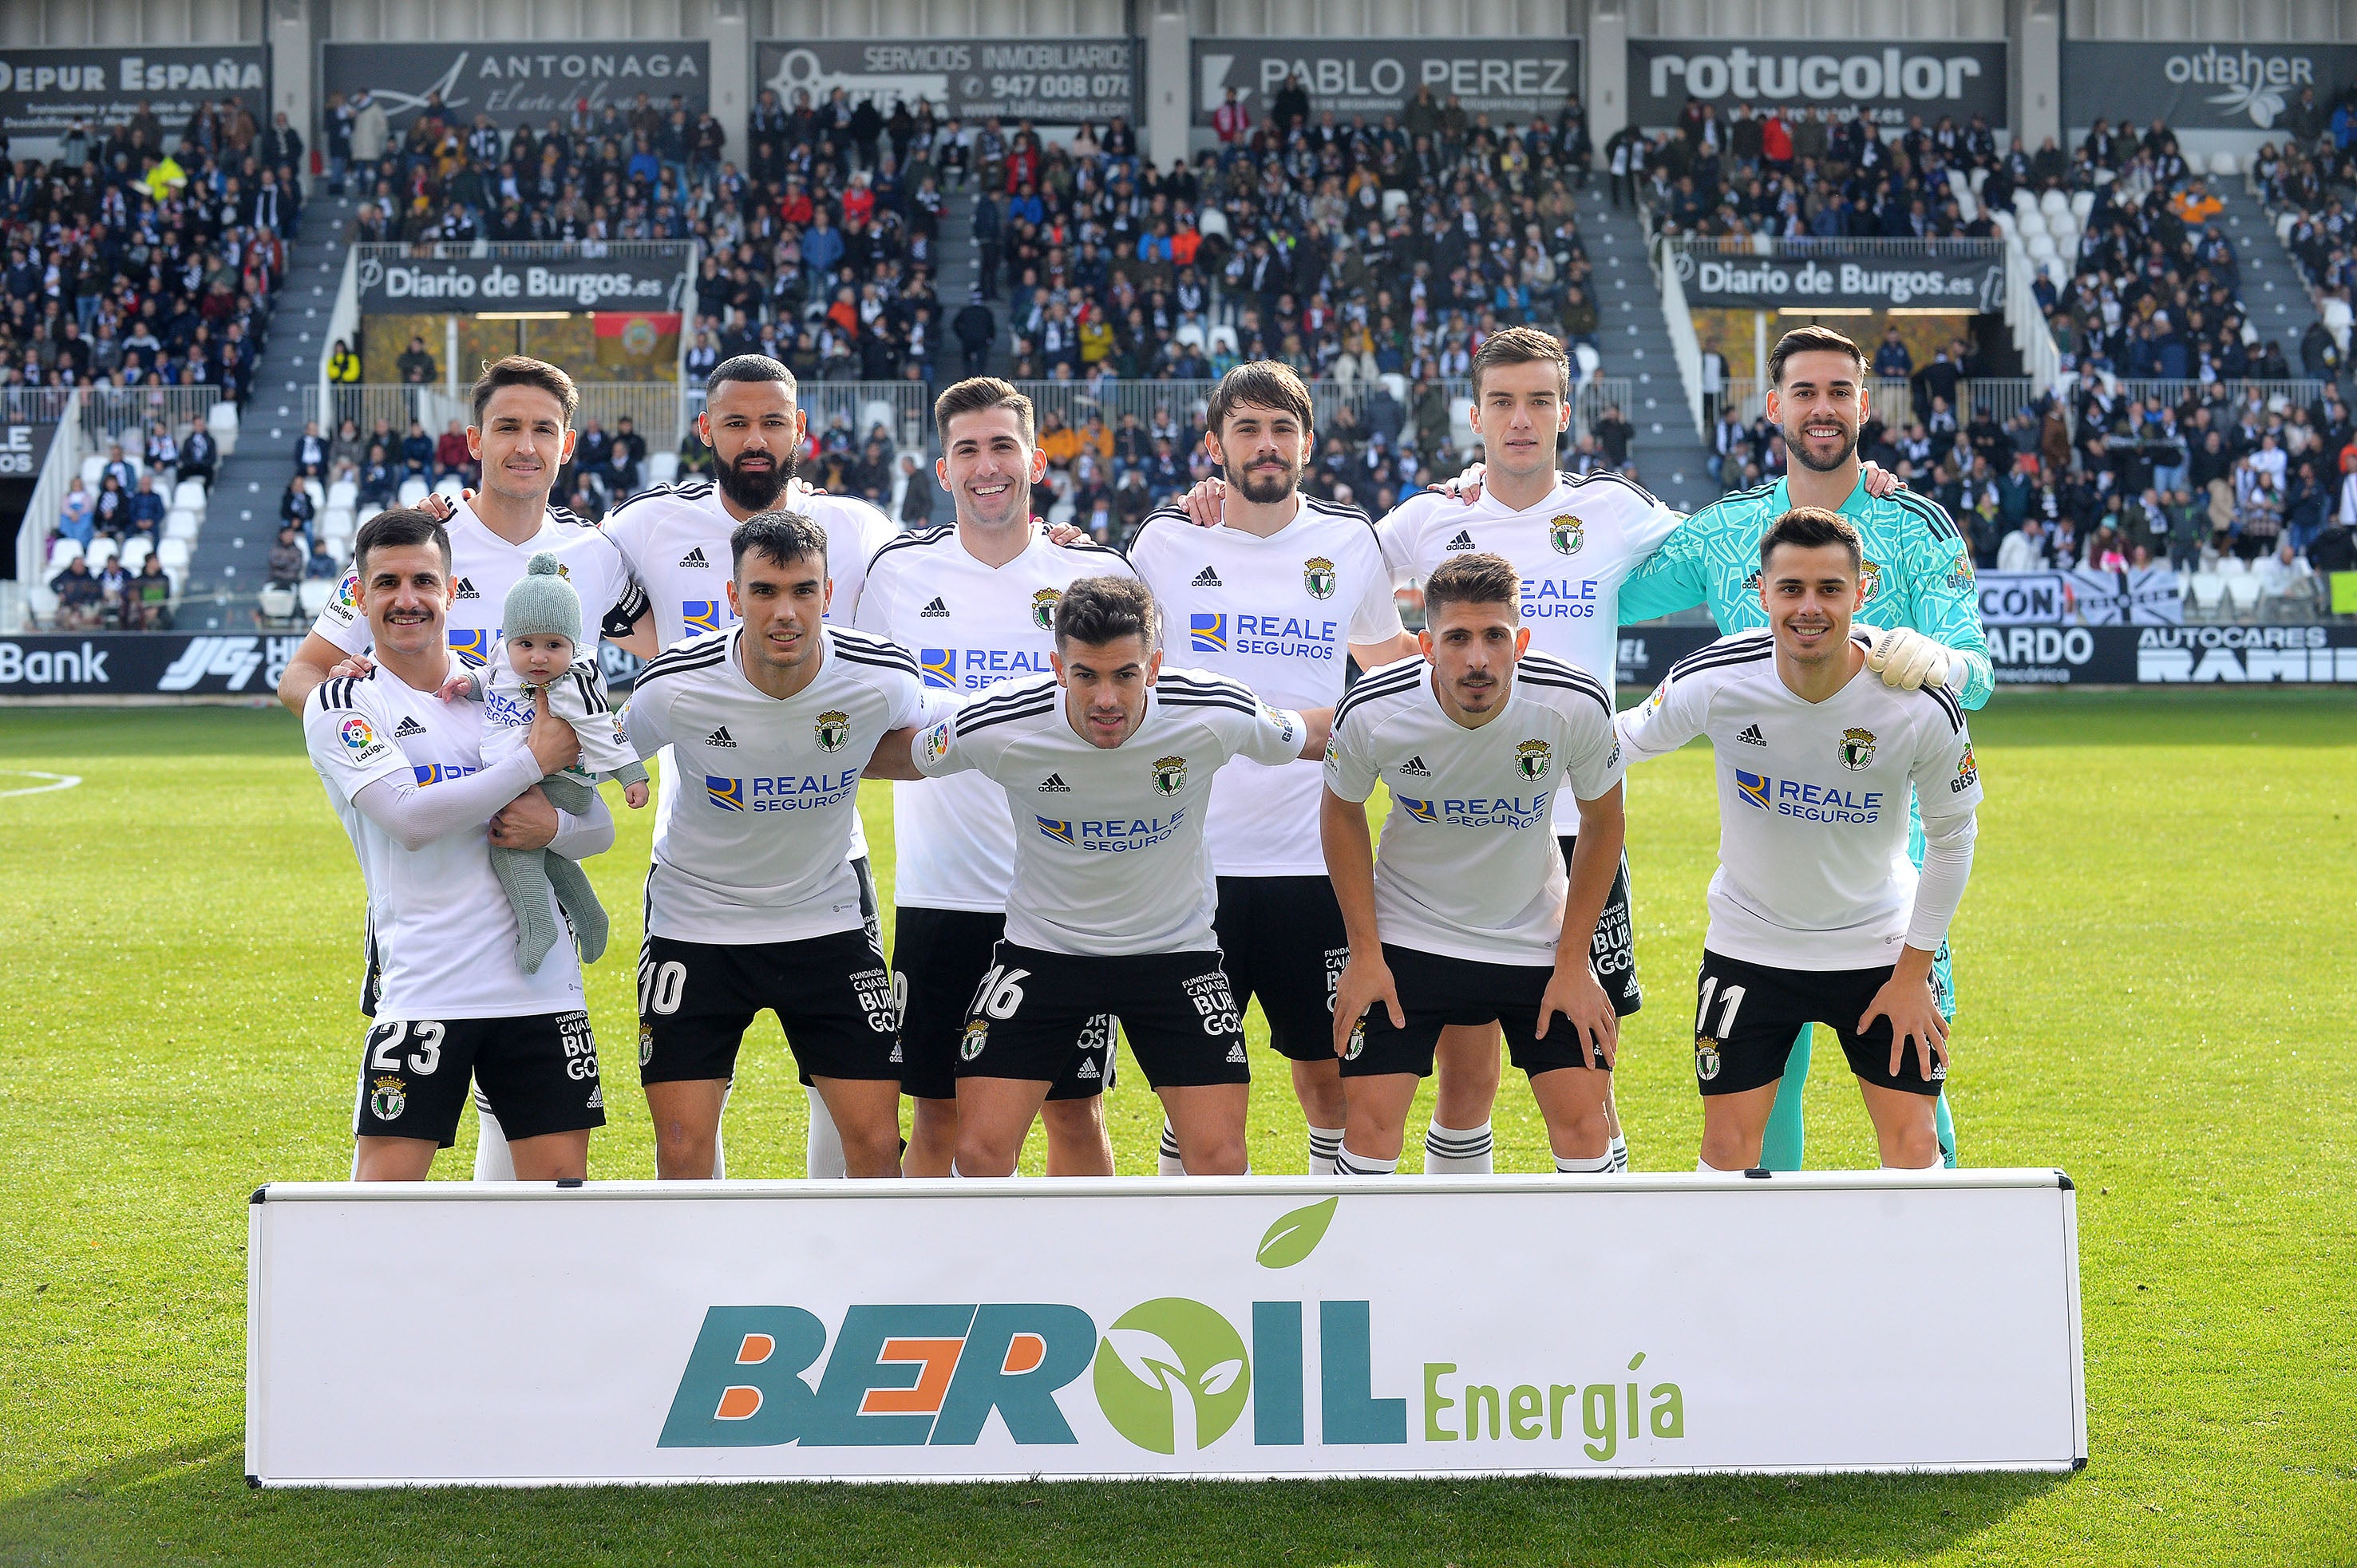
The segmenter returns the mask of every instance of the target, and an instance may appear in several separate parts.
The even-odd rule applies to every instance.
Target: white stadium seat
[[[122,553],[122,561],[125,570],[136,573],[154,550],[153,544],[144,535],[132,537],[124,545]]]
[[[2071,262],[2058,255],[2041,263],[2041,269],[2058,291],[2069,287],[2072,280]]]
[[[2029,237],[2027,242],[2027,253],[2032,261],[2040,262],[2057,258],[2059,253],[2055,242],[2051,236],[2044,233],[2039,233]]]
[[[2199,176],[2205,175],[2208,171],[2208,166],[2202,154],[2191,151],[2182,151],[2181,156],[2189,174]]]
[[[257,603],[262,614],[270,620],[283,622],[290,620],[296,612],[297,596],[296,589],[266,586],[257,594]]]
[[[1177,328],[1173,337],[1178,344],[1200,349],[1207,348],[1207,339],[1203,327],[1199,322],[1184,321]]]
[[[1225,237],[1231,232],[1223,212],[1218,208],[1206,206],[1197,216],[1198,231],[1205,237],[1216,235]],[[1390,212],[1386,209],[1387,219]]]
[[[187,510],[176,508],[167,513],[163,531],[164,537],[170,539],[193,540],[199,536],[201,525],[199,514]]]
[[[336,579],[306,579],[299,585],[299,597],[303,614],[307,618],[316,618],[324,610],[339,585]]]
[[[2034,209],[2017,212],[2017,223],[2018,231],[2026,241],[2031,237],[2049,233],[2048,225],[2044,215]]]
[[[49,575],[53,575],[64,570],[72,560],[82,555],[83,548],[80,541],[67,537],[59,537],[52,541],[48,568]]]
[[[1399,188],[1384,190],[1380,209],[1387,224],[1410,205],[1411,198],[1409,191]]]
[[[163,568],[169,573],[184,573],[188,565],[190,554],[187,542],[182,540],[167,537],[156,547],[156,556]]]
[[[2191,592],[2196,612],[2204,618],[2214,617],[2222,605],[2226,592],[2225,579],[2213,572],[2198,572],[2191,577]]]
[[[446,476],[434,486],[431,493],[446,497],[455,503],[461,499],[464,488],[462,481],[455,476]],[[404,488],[404,495],[409,486],[405,484]]]
[[[2240,172],[2239,161],[2232,152],[2220,152],[2211,157],[2211,171],[2212,175],[2223,177],[2233,177]]]
[[[1475,444],[1476,438],[1471,421],[1473,403],[1471,397],[1461,396],[1451,398],[1449,403],[1451,444],[1459,450],[1469,449]]]
[[[2215,574],[2222,578],[2246,574],[2249,569],[2247,564],[2238,556],[2228,555],[2222,557],[2216,565]]]
[[[677,481],[680,458],[675,451],[662,451],[651,454],[648,459],[649,480],[653,485],[667,485]]]
[[[118,553],[118,547],[114,541],[102,536],[93,540],[85,552],[85,557],[93,572],[101,569],[109,561],[113,560]]]
[[[328,509],[340,509],[348,511],[357,508],[357,484],[350,479],[339,479],[327,489],[325,504]]]
[[[221,446],[223,456],[235,451],[240,426],[238,408],[234,403],[224,402],[212,404],[207,415],[208,429]]]
[[[404,480],[399,488],[398,502],[403,508],[414,507],[422,503],[432,491],[424,479],[413,476]]]
[[[1582,343],[1574,345],[1573,355],[1578,366],[1577,381],[1582,383],[1596,379],[1600,371],[1600,354],[1593,346]]]
[[[59,597],[44,583],[28,585],[27,592],[27,607],[35,625],[54,624],[54,618],[59,607]]]
[[[356,532],[352,512],[348,509],[331,505],[320,514],[319,529],[322,533],[350,537]]]
[[[107,459],[103,455],[92,454],[83,458],[80,474],[86,489],[94,490],[99,484]]]
[[[1235,328],[1232,324],[1213,324],[1208,330],[1209,342],[1214,352],[1221,351],[1223,348],[1226,352],[1232,354],[1239,352],[1238,336]]]
[[[180,480],[174,489],[170,501],[172,508],[188,510],[202,515],[208,508],[208,496],[203,481],[194,478]]]
[[[2261,595],[2262,583],[2255,575],[2246,572],[2225,579],[2225,585],[2229,600],[2237,615],[2248,615],[2256,609]]]
[[[316,516],[326,506],[326,490],[317,479],[306,479],[304,487],[305,490],[310,500]]]
[[[2040,213],[2049,215],[2068,209],[2068,195],[2059,189],[2048,189],[2039,199],[2038,207]]]

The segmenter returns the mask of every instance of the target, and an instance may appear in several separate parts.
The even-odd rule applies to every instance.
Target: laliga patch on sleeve
[[[356,571],[347,571],[324,610],[325,617],[339,626],[348,628],[355,623],[358,618],[358,604],[359,584]]]
[[[366,717],[353,713],[341,721],[339,733],[350,764],[355,767],[364,766],[386,757],[391,751],[390,743],[380,738]]]
[[[950,720],[942,720],[927,729],[922,738],[924,758],[928,765],[938,765],[946,756],[951,746],[952,725]]]

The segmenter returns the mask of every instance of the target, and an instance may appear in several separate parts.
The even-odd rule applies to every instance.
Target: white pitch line
[[[0,789],[0,798],[27,795],[65,789],[79,786],[82,781],[81,777],[51,773],[38,770],[0,768],[0,776],[30,777],[52,781],[27,788]]]

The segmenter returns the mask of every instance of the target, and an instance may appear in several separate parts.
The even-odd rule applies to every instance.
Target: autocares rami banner
[[[272,1186],[252,1206],[246,1466],[259,1485],[352,1485],[789,1479],[889,1479],[2071,1468],[2085,1459],[2073,1193],[2053,1170],[1786,1176],[1330,1181],[602,1184],[584,1187]],[[353,1335],[365,1323],[401,1325],[396,1335]]]

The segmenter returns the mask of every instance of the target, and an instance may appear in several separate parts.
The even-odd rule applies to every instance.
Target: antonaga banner
[[[665,42],[609,40],[554,42],[531,39],[511,43],[328,43],[322,46],[323,92],[371,92],[395,132],[405,132],[413,117],[437,98],[447,119],[464,128],[480,113],[503,130],[527,124],[539,131],[551,118],[566,123],[576,107],[585,102],[594,115],[610,104],[628,111],[643,91],[655,108],[667,112],[672,96],[679,96],[691,119],[709,106],[710,43],[703,38]]]
[[[2072,1469],[2086,1457],[2073,1191],[2059,1171],[1990,1171],[1779,1176],[1406,1179],[1338,1187],[1331,1180],[593,1184],[584,1187],[274,1184],[250,1208],[247,1471],[259,1485],[531,1484],[599,1481],[1684,1473],[1734,1470]],[[398,1368],[352,1351],[353,1323],[403,1324]],[[1908,1303],[1944,1303],[1933,1340]]]

